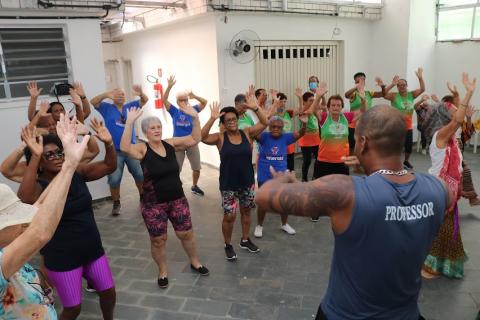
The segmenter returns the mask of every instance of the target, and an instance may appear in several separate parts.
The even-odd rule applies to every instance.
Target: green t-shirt
[[[350,111],[355,111],[361,108],[361,101],[360,96],[359,96],[357,91],[355,91],[353,100],[350,101]],[[365,91],[365,98],[367,102],[367,109],[371,108],[372,107],[373,97],[373,92],[371,91]]]
[[[241,130],[245,128],[251,127],[254,125],[254,121],[253,120],[249,114],[245,112],[242,116],[241,114],[238,121],[238,128]]]

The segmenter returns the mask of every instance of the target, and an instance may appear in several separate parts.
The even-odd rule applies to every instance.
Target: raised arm
[[[381,91],[377,91],[373,92],[373,93],[372,97],[377,98],[381,98],[385,96],[386,88],[386,87],[383,81],[380,77],[376,77],[375,80],[376,84],[381,88]]]
[[[1,268],[4,277],[8,279],[13,275],[34,255],[51,239],[57,227],[63,212],[67,195],[73,175],[77,167],[88,141],[88,137],[81,143],[76,143],[75,123],[69,123],[68,119],[61,115],[60,122],[57,126],[57,132],[62,142],[64,148],[65,160],[60,171],[52,181],[46,191],[46,196],[40,196],[40,201],[34,204],[38,209],[31,222],[24,232],[3,249],[3,256]]]
[[[210,131],[212,127],[216,120],[220,118],[223,114],[224,113],[220,113],[220,104],[217,102],[215,102],[210,105],[211,115],[209,119],[206,124],[202,127],[201,132],[201,141],[206,144],[209,145],[219,145],[220,141],[220,134],[218,133],[210,134]]]
[[[38,88],[37,85],[36,81],[30,81],[27,86],[27,89],[30,95],[30,99],[28,107],[28,120],[31,121],[33,120],[35,114],[37,101],[40,94],[43,89],[42,88]]]
[[[423,77],[423,68],[418,68],[416,72],[415,73],[419,81],[420,88],[417,89],[412,92],[413,97],[416,98],[422,94],[425,90],[425,83]]]
[[[384,97],[386,100],[393,101],[395,98],[396,93],[394,92],[390,93],[390,89],[391,91],[398,83],[400,79],[398,75],[395,75],[393,79],[391,84],[385,88],[384,93]]]
[[[146,150],[146,145],[143,143],[132,144],[131,141],[132,137],[133,125],[135,121],[139,118],[142,113],[142,109],[134,108],[134,107],[127,110],[127,119],[125,124],[125,128],[123,134],[121,138],[120,147],[121,151],[125,153],[129,156],[135,159],[140,160],[145,156]]]
[[[193,120],[192,133],[189,135],[182,137],[175,137],[165,140],[174,147],[176,151],[180,151],[185,150],[196,145],[200,142],[201,138],[201,133],[199,120],[197,111],[193,107],[188,104],[184,105],[182,103],[183,107],[179,106],[182,111],[186,114],[191,116]]]
[[[22,134],[21,132],[22,139],[28,147],[31,153],[31,157],[26,169],[21,183],[20,184],[17,194],[21,201],[25,203],[32,204],[36,202],[40,195],[42,191],[41,187],[37,184],[38,171],[43,150],[43,140],[42,136],[38,136],[38,142],[33,130],[27,127],[22,129]]]
[[[164,93],[162,98],[163,104],[165,107],[167,111],[169,111],[171,106],[171,105],[168,99],[169,99],[170,92],[173,87],[176,83],[175,76],[171,75],[171,76],[167,78],[167,87]]]
[[[26,143],[22,141],[21,145],[18,147],[4,159],[0,166],[0,171],[4,176],[4,177],[8,179],[16,182],[21,183],[26,169],[26,162],[24,161],[20,162],[24,154],[24,150],[26,146]]]
[[[189,99],[194,99],[198,101],[199,103],[199,110],[202,111],[206,106],[208,102],[206,99],[201,97],[197,95],[192,92],[190,92],[188,96],[189,96]]]
[[[47,113],[47,112],[50,106],[48,101],[44,100],[43,100],[40,105],[39,111],[38,111],[28,125],[28,126],[30,129],[34,129],[39,121],[41,117],[50,116],[52,115]]]
[[[79,96],[81,100],[83,115],[84,119],[87,119],[91,113],[91,108],[90,103],[86,96],[83,86],[80,82],[74,82],[73,86],[75,90]]]
[[[430,98],[428,94],[424,94],[420,97],[422,98],[414,104],[414,107],[416,111],[420,110],[423,106],[423,105],[428,103],[428,101]]]
[[[298,182],[293,173],[277,173],[273,172],[274,178],[262,185],[256,193],[255,201],[259,207],[263,208],[268,212],[287,213],[299,216],[308,216],[312,217],[325,216],[337,216],[339,219],[353,209],[354,195],[354,189],[352,181],[350,177],[342,175],[331,175],[314,180],[310,182]],[[336,228],[341,223],[336,223],[337,219],[332,219],[332,224],[335,231],[340,231]]]
[[[303,112],[303,90],[300,88],[296,88],[295,91],[295,96],[297,97],[298,105],[298,109],[299,113]]]
[[[320,82],[315,92],[315,99],[311,107],[308,111],[307,113],[311,113],[313,114],[317,112],[318,111],[322,112],[323,111],[327,111],[327,108],[325,100],[325,96],[328,91],[327,84],[324,82]]]
[[[71,88],[69,91],[69,93],[71,97],[71,102],[74,104],[75,108],[75,114],[78,121],[83,124],[84,122],[84,115],[82,107],[82,101],[80,97],[80,96],[75,89]]]
[[[308,115],[304,114],[304,115],[299,116],[299,119],[302,123],[302,125],[299,131],[295,132],[294,133],[294,137],[295,141],[299,139],[306,134],[306,127],[308,120]]]
[[[99,161],[90,163],[81,163],[78,167],[77,172],[84,177],[85,181],[91,181],[99,179],[115,171],[117,165],[117,161],[115,149],[111,135],[102,122],[98,121],[97,119],[93,118],[91,121],[90,125],[92,129],[96,134],[97,138],[104,143],[105,149],[105,156],[103,161]]]
[[[450,122],[445,126],[440,129],[437,134],[436,144],[438,148],[445,148],[449,141],[454,136],[456,131],[461,127],[464,121],[466,113],[467,106],[469,105],[470,101],[476,86],[476,79],[469,80],[468,74],[464,73],[462,75],[462,81],[465,87],[466,91],[465,97],[462,101],[457,107],[457,109]],[[454,97],[459,95],[457,90],[455,86],[447,85]]]
[[[348,89],[345,93],[345,97],[350,100],[352,100],[353,96],[353,95],[356,91],[356,86],[352,87],[354,88]]]
[[[254,86],[250,85],[248,90],[246,94],[246,104],[247,108],[253,111],[258,116],[259,122],[252,126],[244,129],[248,136],[253,139],[261,133],[268,126],[268,122],[267,117],[263,109],[258,106],[258,102],[254,94],[255,90]]]
[[[114,91],[108,91],[94,97],[90,100],[90,102],[96,109],[100,107],[101,102],[106,99],[111,99],[113,100]]]
[[[132,89],[133,89],[133,92],[135,95],[140,97],[140,107],[143,107],[148,101],[148,96],[144,94],[144,93],[141,86],[139,85],[134,85]]]

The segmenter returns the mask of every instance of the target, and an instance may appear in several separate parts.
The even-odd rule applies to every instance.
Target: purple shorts
[[[158,237],[167,233],[168,220],[170,220],[175,231],[188,231],[192,229],[191,217],[188,202],[185,196],[176,200],[160,203],[141,203],[141,212],[146,226],[150,236],[153,237]]]
[[[46,268],[48,278],[52,283],[56,290],[63,306],[66,307],[73,307],[81,304],[82,288],[82,277],[86,279],[90,285],[94,287],[97,292],[101,292],[110,289],[114,287],[114,282],[107,258],[104,254],[98,259],[72,270],[63,272],[52,271]]]

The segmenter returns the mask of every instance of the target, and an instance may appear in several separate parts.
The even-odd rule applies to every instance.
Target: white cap
[[[10,226],[21,224],[30,223],[34,216],[38,209],[34,206],[22,203],[15,193],[11,189],[10,187],[5,184],[0,184],[0,230]]]

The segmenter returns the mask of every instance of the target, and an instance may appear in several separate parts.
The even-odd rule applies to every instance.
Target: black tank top
[[[72,178],[63,213],[59,224],[52,238],[40,251],[44,258],[45,266],[50,270],[60,272],[69,271],[79,267],[89,262],[96,260],[105,254],[98,229],[95,220],[92,205],[92,198],[86,183],[83,177],[76,172]],[[42,180],[37,180],[43,189],[47,188],[49,182]]]
[[[232,191],[247,188],[254,184],[254,172],[252,162],[252,147],[242,129],[240,130],[241,138],[242,138],[241,143],[237,145],[231,143],[226,132],[224,132],[224,138],[223,145],[220,151],[220,176],[219,178],[221,191]]]
[[[161,141],[166,151],[166,155],[164,158],[158,154],[146,143],[147,151],[141,163],[143,171],[144,179],[143,187],[144,191],[142,202],[147,203],[161,203],[176,200],[184,196],[182,185],[179,175],[180,173],[177,161],[176,160],[175,149],[169,144],[163,141]]]

